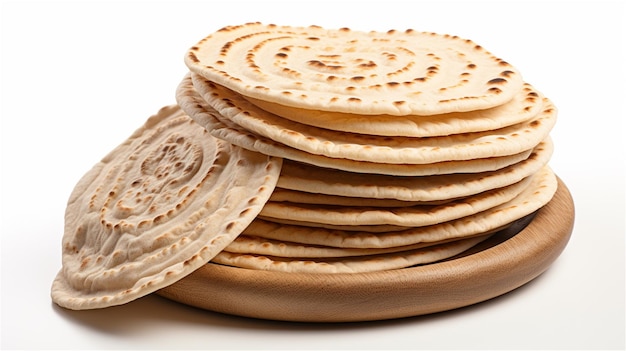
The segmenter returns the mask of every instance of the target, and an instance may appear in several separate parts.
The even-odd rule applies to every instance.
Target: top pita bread
[[[128,139],[112,151],[79,181],[72,193],[66,209],[61,270],[53,283],[51,294],[54,301],[61,306],[72,309],[100,308],[125,303],[172,284],[206,263],[221,251],[241,233],[258,214],[275,187],[281,168],[282,160],[246,150],[215,138],[181,111],[177,105],[163,109],[149,120]]]
[[[290,107],[247,97],[245,98],[264,110],[287,119],[307,125],[339,131],[382,136],[423,137],[442,136],[466,132],[473,132],[497,129],[527,120],[536,114],[541,105],[542,95],[529,84],[525,83],[523,89],[508,102],[493,108],[460,112],[453,112],[428,116],[410,115],[401,116],[383,115],[363,115],[330,111],[312,110]]]
[[[276,104],[305,109],[368,115],[427,115],[485,109],[506,103],[522,88],[523,82],[520,73],[512,66],[471,41],[454,36],[413,31],[361,32],[347,29],[329,30],[318,26],[294,27],[250,23],[242,25],[225,27],[206,37],[189,49],[184,60],[191,71],[248,97]]]

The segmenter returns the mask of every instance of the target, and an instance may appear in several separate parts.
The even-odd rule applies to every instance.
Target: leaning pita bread
[[[108,154],[79,181],[72,193],[67,205],[62,250],[62,268],[53,283],[51,294],[57,304],[70,309],[90,309],[122,304],[138,298],[171,284],[205,264],[240,234],[257,215],[273,190],[279,176],[282,160],[249,151],[211,137],[209,133],[186,115],[175,105],[163,109],[153,116],[127,140]]]
[[[309,273],[361,273],[404,268],[416,265],[431,263],[452,257],[465,251],[488,238],[488,235],[484,235],[450,242],[424,248],[415,249],[407,251],[365,256],[330,258],[310,258],[304,259],[232,253],[225,251],[219,253],[211,262],[251,269],[286,272]]]
[[[507,103],[489,109],[449,113],[427,116],[408,115],[404,116],[380,115],[362,115],[329,111],[309,110],[284,106],[250,98],[245,98],[264,110],[293,121],[313,126],[340,131],[373,135],[388,136],[424,137],[451,135],[466,132],[473,132],[498,129],[527,120],[538,113],[543,97],[530,84],[525,83],[523,89]]]
[[[226,27],[204,38],[186,53],[185,62],[191,71],[201,75],[242,95],[277,104],[306,109],[374,115],[428,115],[490,108],[508,102],[522,87],[522,78],[516,69],[471,41],[454,36],[413,31],[361,32],[347,29],[329,30],[319,27],[292,27],[249,23],[243,25]]]
[[[190,76],[188,74],[181,82],[177,89],[176,98],[179,105],[197,122],[211,132],[214,136],[241,147],[268,155],[293,160],[318,166],[360,173],[369,173],[404,176],[418,176],[455,173],[473,173],[497,170],[518,162],[528,157],[529,149],[515,155],[458,161],[449,161],[418,165],[408,164],[392,164],[357,161],[325,157],[304,152],[250,132],[222,116],[210,106],[206,102],[196,91],[192,84]]]
[[[531,98],[543,108],[536,109],[537,115],[528,115],[529,119],[502,129],[427,138],[395,137],[387,137],[332,131],[295,122],[276,116],[249,103],[240,96],[197,75],[192,75],[193,85],[207,103],[223,116],[255,134],[260,135],[290,147],[312,154],[336,158],[370,162],[402,164],[429,164],[439,162],[468,160],[513,155],[518,154],[533,147],[546,137],[556,121],[556,109],[546,98],[543,102],[537,97]]]
[[[320,245],[344,248],[382,248],[403,246],[426,242],[435,242],[477,235],[489,232],[507,225],[537,210],[549,202],[557,188],[557,178],[547,165],[534,175],[530,186],[514,199],[508,202],[485,211],[463,218],[430,226],[418,227],[395,232],[377,233],[334,230],[305,226],[298,226],[282,224],[256,219],[244,230],[243,234],[269,239],[314,245]]]
[[[352,207],[325,205],[311,205],[298,203],[296,198],[293,202],[267,202],[259,215],[265,218],[273,218],[312,223],[355,226],[380,225],[390,225],[410,227],[415,227],[431,225],[464,217],[486,210],[511,200],[525,189],[531,181],[531,177],[527,177],[521,181],[505,187],[491,190],[439,205],[420,205],[404,207],[383,208],[377,207]],[[367,203],[367,198],[362,200]]]
[[[506,186],[517,182],[535,173],[548,163],[553,151],[553,145],[550,137],[534,148],[529,158],[516,164],[495,171],[479,173],[459,174],[452,174],[418,177],[402,177],[374,174],[361,174],[312,166],[288,160],[284,160],[281,176],[277,185],[282,188],[306,192],[349,197],[394,199],[406,201],[433,201],[464,197],[492,189]]]

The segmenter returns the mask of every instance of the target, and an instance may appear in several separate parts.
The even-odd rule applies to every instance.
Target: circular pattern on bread
[[[171,284],[205,264],[238,236],[258,214],[274,189],[280,172],[282,160],[246,150],[215,138],[190,118],[177,106],[169,106],[162,109],[126,140],[86,173],[73,190],[67,205],[65,217],[65,230],[62,242],[62,268],[54,281],[51,294],[56,303],[69,309],[91,309],[126,303]]]

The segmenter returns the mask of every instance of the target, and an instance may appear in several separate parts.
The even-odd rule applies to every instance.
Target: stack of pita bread
[[[292,27],[252,23],[220,29],[191,47],[184,59],[189,71],[176,90],[177,105],[164,108],[82,178],[69,199],[63,243],[63,268],[53,284],[52,295],[56,303],[72,309],[95,308],[124,303],[173,283],[208,262],[252,269],[312,273],[355,273],[397,269],[439,261],[458,255],[547,204],[557,189],[557,178],[547,165],[553,149],[549,134],[556,121],[556,108],[548,98],[524,80],[516,68],[471,41],[454,36],[412,31],[362,32],[346,29],[330,30],[319,27]]]

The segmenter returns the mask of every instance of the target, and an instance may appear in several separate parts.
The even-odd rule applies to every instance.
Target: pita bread
[[[332,230],[336,230],[358,232],[380,233],[404,231],[408,228],[406,226],[390,225],[343,225],[315,222],[301,221],[288,219],[267,217],[260,215],[256,217],[265,221],[288,225],[299,226],[322,228]]]
[[[312,245],[275,240],[245,235],[240,235],[223,250],[231,253],[270,256],[288,258],[326,258],[349,257],[373,255],[407,251],[437,245],[445,242],[440,242],[432,243],[428,242],[399,247],[383,248],[343,248],[318,245]]]
[[[505,226],[539,209],[550,201],[557,189],[557,178],[547,165],[534,175],[530,186],[511,201],[476,214],[455,220],[434,225],[407,229],[401,231],[377,233],[326,229],[317,227],[288,225],[256,219],[244,230],[243,234],[269,239],[314,245],[320,245],[344,248],[380,248],[404,246],[425,242],[436,242],[486,233]]]
[[[317,26],[293,27],[249,23],[241,25],[225,27],[206,37],[190,48],[185,57],[185,62],[191,71],[241,94],[264,101],[298,108],[370,115],[429,115],[491,108],[508,102],[522,87],[522,77],[513,66],[498,58],[474,42],[454,36],[413,31],[361,32],[347,29],[329,30]]]
[[[488,234],[482,236],[474,237],[407,251],[363,256],[332,258],[308,258],[304,259],[233,253],[226,251],[221,252],[211,261],[215,263],[251,269],[276,271],[294,273],[309,273],[313,274],[324,273],[361,273],[404,268],[416,265],[431,263],[452,257],[465,251],[488,238]]]
[[[525,83],[523,89],[508,102],[492,108],[461,112],[456,112],[426,116],[407,115],[403,116],[381,115],[362,115],[329,111],[310,110],[269,103],[261,100],[245,97],[249,101],[264,110],[293,121],[317,127],[346,132],[384,136],[427,137],[439,136],[498,129],[525,121],[536,115],[541,107],[543,96],[529,84]]]
[[[359,173],[369,173],[404,176],[419,176],[440,174],[485,172],[500,169],[520,161],[528,157],[529,149],[515,155],[458,161],[449,161],[418,165],[408,164],[394,164],[357,161],[341,158],[332,158],[301,151],[253,133],[222,116],[210,106],[206,102],[196,91],[192,84],[190,76],[188,74],[179,85],[176,96],[178,104],[197,122],[208,130],[216,137],[250,150],[277,157],[293,160],[318,166]]]
[[[392,199],[381,199],[367,198],[347,197],[314,193],[310,193],[298,191],[276,187],[268,202],[293,202],[296,198],[298,203],[317,205],[348,206],[349,207],[404,207],[420,205],[439,205],[447,203],[456,199],[450,199],[435,201],[404,201]]]
[[[552,140],[548,138],[537,146],[527,159],[516,164],[491,172],[461,174],[452,174],[418,177],[403,177],[374,174],[362,174],[312,166],[288,160],[284,160],[282,171],[278,182],[278,186],[285,189],[339,196],[384,199],[393,199],[405,201],[434,201],[465,197],[492,189],[499,188],[515,183],[535,173],[548,163],[553,151]]]
[[[312,223],[351,226],[390,225],[410,227],[427,226],[468,216],[483,211],[511,200],[525,189],[531,181],[531,177],[527,177],[519,182],[505,187],[486,191],[475,195],[452,201],[439,205],[421,205],[402,207],[385,208],[377,207],[354,207],[323,205],[312,205],[293,202],[267,202],[259,215],[265,218],[273,218]],[[367,202],[367,198],[362,201]]]
[[[122,304],[143,296],[175,282],[205,264],[239,235],[258,214],[272,192],[279,176],[282,160],[246,150],[215,138],[181,111],[177,106],[168,106],[148,119],[145,124],[92,168],[77,184],[68,201],[65,217],[65,230],[62,242],[62,268],[53,283],[51,294],[54,303],[70,309],[90,309]]]
[[[448,136],[424,138],[396,137],[384,137],[332,131],[287,120],[267,112],[251,104],[235,93],[208,81],[196,75],[192,75],[193,85],[207,103],[222,115],[249,131],[290,147],[313,154],[336,158],[382,163],[409,164],[427,164],[439,162],[470,160],[519,154],[534,147],[547,136],[555,122],[556,111],[553,105],[546,99],[541,114],[531,115],[529,120],[497,130],[457,134]]]

